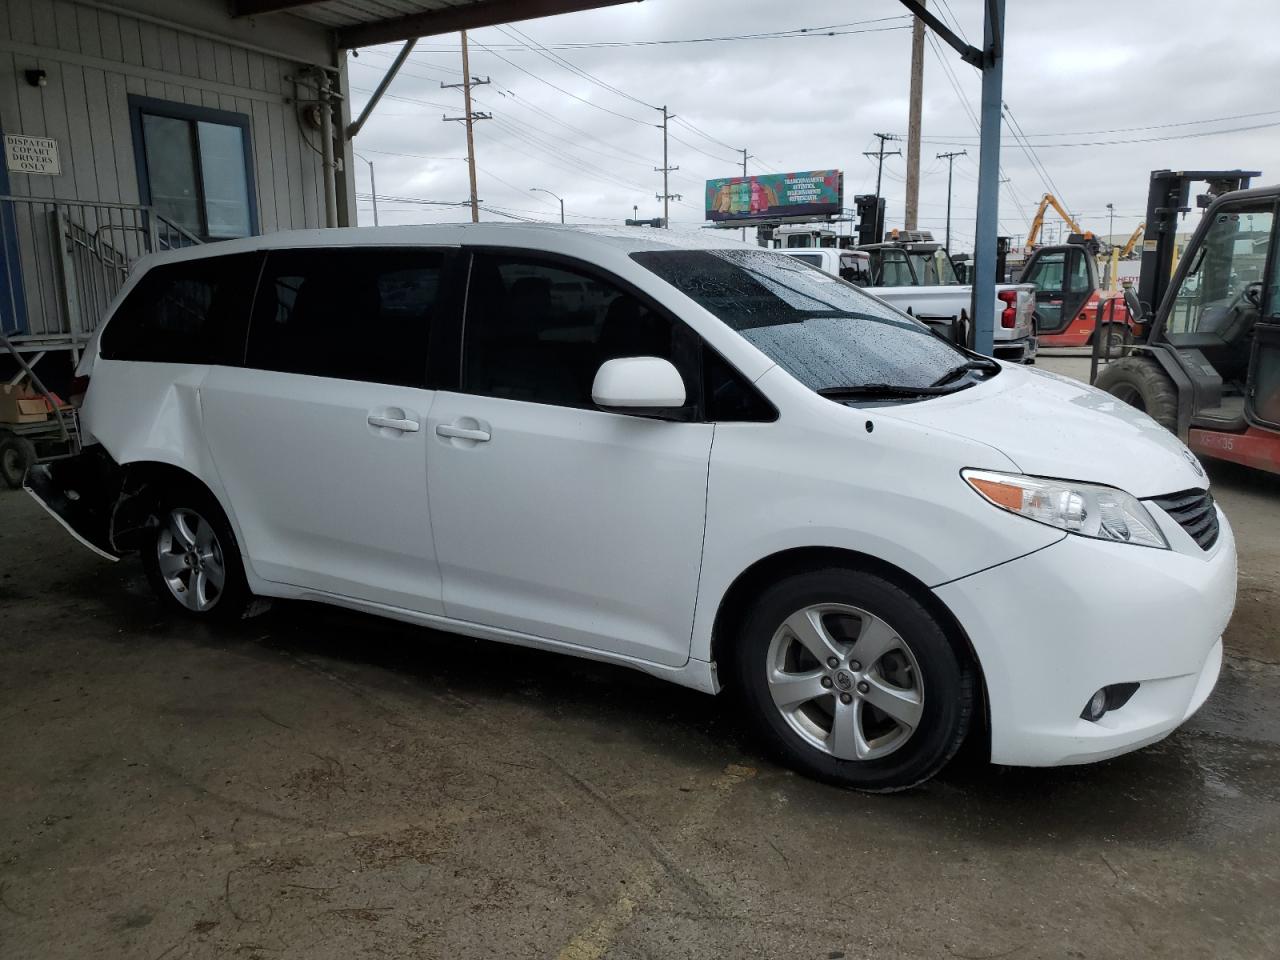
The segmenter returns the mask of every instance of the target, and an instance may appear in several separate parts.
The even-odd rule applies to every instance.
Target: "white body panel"
[[[246,555],[256,574],[264,580],[437,614],[442,612],[440,575],[435,557],[428,504],[425,421],[435,395],[432,391],[265,371],[213,367],[201,387],[204,433],[222,485],[238,519]],[[376,418],[419,425],[417,430],[394,429],[369,423]]]
[[[710,424],[667,422],[617,414],[442,392],[429,419],[429,482],[435,538],[445,584],[444,604],[448,616],[675,666],[687,662],[702,551],[707,469],[714,427]],[[492,439],[481,441],[439,436],[440,426],[480,427]]]
[[[1147,419],[1090,388],[1015,367],[954,395],[855,408],[820,398],[721,321],[630,258],[636,250],[743,245],[717,237],[682,241],[674,231],[603,232],[483,225],[460,227],[319,231],[227,243],[214,253],[270,247],[480,244],[541,250],[584,259],[652,297],[696,332],[776,408],[774,422],[688,423],[494,398],[231,368],[89,359],[84,425],[119,464],[153,461],[181,467],[206,484],[226,510],[246,558],[250,589],[262,595],[315,599],[495,640],[538,646],[622,664],[704,690],[716,689],[711,640],[726,591],[753,563],[796,548],[834,548],[891,566],[929,591],[953,614],[976,653],[990,704],[994,758],[1023,765],[1075,762],[1119,753],[1165,735],[1195,709],[1213,686],[1235,587],[1235,545],[1224,518],[1217,545],[1205,552],[1169,517],[1153,506],[1170,551],[1090,540],[996,509],[959,477],[965,467],[1113,484],[1144,498],[1207,486],[1198,465],[1177,440]],[[1111,724],[1079,721],[1082,705],[1099,685],[1131,681],[1143,687]],[[418,431],[370,424],[369,417],[419,425]],[[209,253],[187,250],[163,258],[171,262]]]

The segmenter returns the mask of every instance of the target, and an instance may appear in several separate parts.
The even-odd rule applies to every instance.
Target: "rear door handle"
[[[412,419],[402,419],[380,416],[370,414],[367,419],[368,424],[375,427],[386,428],[403,432],[416,432],[420,430],[420,422]]]
[[[448,424],[439,424],[436,428],[437,435],[441,437],[469,440],[479,442],[488,442],[491,438],[491,434],[487,429],[469,428]]]

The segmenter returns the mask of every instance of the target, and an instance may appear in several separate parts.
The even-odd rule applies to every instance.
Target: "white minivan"
[[[82,428],[94,441],[78,459],[32,470],[27,487],[80,537],[109,556],[138,551],[159,597],[177,611],[204,618],[241,617],[255,596],[321,601],[495,641],[534,646],[620,664],[711,693],[732,688],[767,745],[801,772],[872,791],[906,788],[933,776],[973,734],[997,764],[1050,765],[1099,760],[1160,740],[1190,716],[1214,688],[1236,587],[1235,542],[1198,462],[1175,437],[1143,414],[1092,387],[963,351],[855,287],[779,253],[699,234],[482,224],[284,233],[175,252],[141,262],[86,354]]]

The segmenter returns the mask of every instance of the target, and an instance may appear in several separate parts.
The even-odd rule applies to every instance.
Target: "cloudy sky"
[[[619,222],[637,207],[642,217],[660,214],[662,142],[658,106],[666,104],[678,118],[670,126],[671,191],[684,197],[671,208],[672,223],[701,223],[704,180],[739,173],[743,146],[751,173],[837,168],[844,171],[846,206],[855,194],[875,192],[874,133],[906,134],[911,24],[897,0],[812,0],[790,4],[746,0],[645,0],[596,11],[473,31],[470,72],[492,81],[475,89],[475,109],[494,115],[476,125],[478,179],[485,220],[558,218],[558,203],[536,186],[562,195],[570,222]],[[1217,0],[1210,10],[1189,0],[1010,0],[1004,94],[1009,113],[1002,141],[1001,232],[1023,236],[1041,195],[1053,191],[1086,229],[1107,233],[1107,203],[1115,204],[1115,233],[1128,233],[1143,217],[1149,171],[1159,168],[1253,168],[1274,182],[1280,143],[1280,60],[1265,39],[1280,29],[1280,11],[1250,0]],[[421,201],[464,202],[468,195],[463,126],[440,118],[462,114],[462,90],[440,87],[462,78],[457,34],[423,39],[354,145],[375,166],[379,198],[381,223],[427,223],[466,219],[466,210]],[[953,232],[958,250],[971,248],[976,200],[978,74],[935,37],[926,42],[920,226],[941,238],[945,222],[947,165],[936,153],[969,149],[954,165]],[[364,49],[349,63],[354,111],[358,111],[397,51],[390,46]],[[982,0],[931,0],[931,7],[977,45],[982,41]],[[883,167],[888,227],[902,225],[905,159],[890,156]],[[357,162],[358,193],[368,195],[368,167]],[[368,199],[360,201],[361,224],[372,223]]]

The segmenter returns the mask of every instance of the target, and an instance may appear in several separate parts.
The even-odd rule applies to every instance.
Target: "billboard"
[[[843,176],[839,170],[819,170],[780,174],[766,174],[708,180],[706,184],[705,216],[708,221],[730,222],[816,215],[839,215],[843,201]]]

